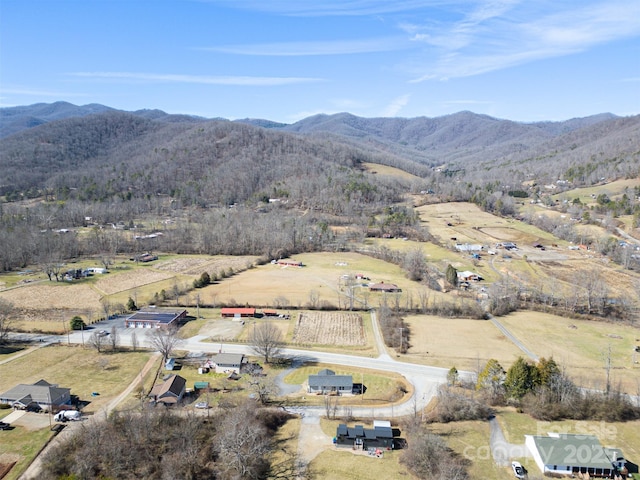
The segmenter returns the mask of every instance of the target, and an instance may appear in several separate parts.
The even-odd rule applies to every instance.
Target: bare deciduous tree
[[[109,338],[108,338],[112,351],[116,352],[119,346],[119,339],[120,341],[119,333],[117,329],[114,324],[111,329]]]
[[[87,342],[89,346],[97,350],[99,353],[102,352],[103,347],[105,343],[105,336],[97,332],[93,332],[89,337],[88,342]]]
[[[273,324],[268,322],[255,325],[249,337],[249,342],[251,345],[254,352],[258,355],[264,358],[264,362],[268,363],[280,355],[282,348],[282,336],[281,331]]]
[[[152,348],[162,354],[163,358],[163,364],[167,360],[175,348],[179,346],[183,341],[178,336],[178,328],[156,328],[148,333],[148,338],[151,348]]]
[[[0,299],[0,345],[4,344],[8,342],[8,335],[11,327],[12,321],[11,315],[13,310],[13,304],[5,300]]]

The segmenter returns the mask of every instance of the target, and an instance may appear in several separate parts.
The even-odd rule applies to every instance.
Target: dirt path
[[[301,470],[305,470],[310,462],[319,454],[332,446],[332,439],[323,432],[320,426],[320,416],[315,414],[305,413],[302,418],[298,439],[298,449],[297,453]]]

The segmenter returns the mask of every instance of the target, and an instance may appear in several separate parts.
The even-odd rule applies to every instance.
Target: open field
[[[413,315],[405,318],[411,332],[410,343],[412,345],[407,354],[400,355],[402,360],[447,368],[454,366],[459,370],[476,371],[483,368],[487,360],[494,357],[506,368],[523,353],[490,322],[485,320],[457,319],[444,318],[426,315]]]
[[[230,267],[234,271],[239,271],[244,270],[253,265],[258,258],[254,256],[241,256],[237,257],[229,256],[202,256],[186,255],[180,256],[179,255],[163,257],[158,263],[153,265],[156,270],[173,273],[179,273],[187,275],[191,275],[199,277],[204,271],[211,275],[229,271]]]
[[[406,279],[403,271],[397,266],[356,253],[326,253],[297,254],[292,260],[303,261],[304,267],[288,267],[272,264],[261,265],[238,274],[200,290],[200,296],[203,304],[214,306],[220,303],[229,304],[260,306],[269,306],[278,308],[295,307],[302,307],[313,301],[343,308],[349,304],[341,277],[345,275],[360,273],[371,278],[371,282],[395,283],[402,289],[411,288],[414,284]],[[367,288],[361,286],[353,289],[356,299],[355,306],[378,305],[380,295],[369,292]]]
[[[382,175],[396,177],[407,180],[419,180],[419,177],[397,168],[380,164],[369,163],[367,162],[363,162],[362,165],[368,172],[377,174]]]
[[[101,292],[106,295],[110,295],[140,287],[150,284],[173,278],[173,275],[155,270],[145,266],[116,273],[112,273],[100,275],[95,283],[95,287]]]
[[[606,194],[610,199],[615,200],[624,193],[626,189],[630,189],[629,196],[632,196],[632,189],[640,184],[640,179],[636,178],[630,179],[623,179],[600,185],[581,188],[577,188],[554,195],[553,198],[558,200],[579,198],[583,204],[596,204],[595,197],[602,194]]]
[[[542,357],[553,357],[578,384],[588,387],[604,389],[606,378],[605,364],[611,347],[611,386],[620,384],[624,391],[637,396],[640,389],[640,364],[633,361],[640,362],[640,353],[633,352],[633,347],[640,344],[640,329],[627,325],[615,323],[571,319],[537,312],[516,312],[499,319],[526,347]]]

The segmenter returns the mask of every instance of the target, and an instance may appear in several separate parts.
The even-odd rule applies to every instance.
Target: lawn
[[[583,421],[569,420],[554,422],[538,421],[527,415],[518,413],[510,408],[502,408],[498,413],[497,417],[502,427],[506,440],[511,443],[521,444],[525,441],[524,435],[546,435],[550,432],[591,435],[596,436],[604,446],[621,449],[626,458],[637,464],[640,457],[640,421],[623,422]],[[521,459],[521,463],[532,472],[538,472],[538,468],[531,459]]]
[[[49,346],[37,350],[0,366],[0,391],[5,391],[20,383],[32,383],[42,379],[71,389],[72,395],[77,395],[81,400],[90,402],[85,410],[90,413],[94,413],[125,389],[140,371],[150,356],[150,352],[125,352],[109,354],[99,354],[93,350],[76,346]],[[92,397],[91,392],[98,392],[100,396]]]
[[[284,378],[285,383],[296,385],[304,385],[310,374],[316,374],[321,370],[327,368],[334,371],[338,375],[352,375],[353,383],[364,383],[366,390],[364,395],[346,396],[339,397],[338,403],[342,405],[365,406],[372,406],[389,402],[397,402],[411,394],[412,388],[401,375],[397,374],[380,372],[354,367],[347,367],[335,365],[308,365],[296,369]],[[289,398],[302,405],[324,405],[324,399],[322,395],[307,394],[301,388],[301,393]],[[408,392],[405,396],[401,390]]]
[[[83,411],[90,414],[95,413],[124,390],[140,371],[150,356],[150,352],[127,352],[108,354],[99,354],[95,351],[75,346],[50,346],[38,349],[4,364],[0,365],[0,391],[6,391],[20,383],[33,383],[41,379],[72,389],[70,394],[79,396],[80,400],[90,402]],[[0,453],[20,461],[7,478],[15,479],[53,433],[47,428],[31,432],[19,426],[12,430],[0,432]],[[92,397],[91,392],[98,392],[100,396]]]
[[[10,463],[17,460],[16,464],[3,480],[16,480],[26,468],[42,447],[53,434],[48,427],[37,431],[31,431],[19,426],[11,430],[0,431],[0,463]]]

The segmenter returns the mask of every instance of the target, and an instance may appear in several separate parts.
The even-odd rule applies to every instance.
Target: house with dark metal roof
[[[170,405],[175,405],[181,401],[186,391],[186,379],[178,375],[171,375],[161,384],[155,385],[149,394],[149,396],[157,403],[161,403],[167,406]]]
[[[590,435],[582,435],[550,433],[546,435],[525,435],[525,443],[543,474],[552,473],[564,475],[572,475],[578,473],[601,477],[609,477],[613,474],[618,474],[625,468],[626,462],[620,449],[603,447],[597,437]]]
[[[374,428],[365,428],[361,425],[356,425],[353,427],[349,427],[345,424],[341,424],[337,427],[336,436],[333,443],[337,446],[344,446],[359,450],[359,449],[366,450],[372,448],[394,449],[394,441],[393,430],[389,424],[383,426],[374,424]]]
[[[309,375],[308,380],[308,393],[329,394],[333,393],[342,394],[346,393],[349,394],[353,393],[353,380],[351,375],[336,375],[334,371],[327,369],[323,369],[315,375]]]
[[[138,311],[134,313],[125,320],[125,327],[130,328],[164,328],[177,327],[180,321],[187,316],[187,310],[160,310],[150,309],[145,311]]]
[[[0,395],[0,403],[9,404],[15,408],[23,409],[35,407],[45,410],[55,409],[57,407],[71,403],[70,389],[61,387],[41,379],[33,384],[29,385],[25,384],[20,384],[5,392]]]

